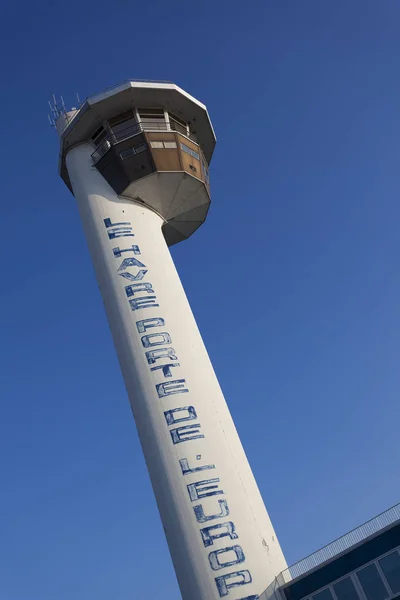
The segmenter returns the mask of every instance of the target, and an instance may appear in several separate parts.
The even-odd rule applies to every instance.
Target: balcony
[[[118,143],[133,137],[143,132],[176,132],[188,138],[197,144],[197,138],[195,134],[191,133],[182,125],[174,120],[170,119],[169,123],[162,119],[142,119],[141,121],[127,127],[116,132],[109,133],[92,154],[93,164],[96,164],[108,151],[111,147]]]

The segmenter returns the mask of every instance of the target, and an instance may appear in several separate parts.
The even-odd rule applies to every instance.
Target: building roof
[[[393,547],[400,544],[400,503],[399,503],[342,536],[320,549],[290,566],[278,575],[261,597],[263,600],[271,597],[277,588],[282,589],[287,600],[299,600],[309,594],[339,577],[345,573],[345,568],[349,571],[381,554]]]

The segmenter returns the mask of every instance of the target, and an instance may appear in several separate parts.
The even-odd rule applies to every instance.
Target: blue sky
[[[170,79],[207,104],[219,139],[211,168],[213,205],[206,223],[190,240],[173,248],[173,255],[285,553],[290,564],[400,500],[399,456],[400,248],[399,234],[400,160],[400,3],[396,0],[285,0],[133,2],[24,2],[6,6],[0,43],[2,141],[0,146],[2,219],[0,243],[1,294],[0,301],[1,416],[0,421],[0,597],[5,600],[129,600],[146,597],[176,600],[180,597],[73,197],[57,175],[58,141],[47,123],[47,101],[53,91],[73,105],[76,90],[84,97],[128,78]]]

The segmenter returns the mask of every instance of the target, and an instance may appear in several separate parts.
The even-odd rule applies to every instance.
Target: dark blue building
[[[260,600],[393,600],[400,597],[400,503],[381,514],[283,571],[260,597]]]

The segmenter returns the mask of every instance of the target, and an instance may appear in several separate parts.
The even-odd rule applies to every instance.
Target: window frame
[[[378,571],[379,575],[388,594],[388,598],[385,600],[391,600],[399,594],[399,592],[392,592],[390,585],[379,563],[380,560],[396,551],[400,556],[400,546],[391,549],[387,552],[364,564],[358,568],[329,583],[329,584],[316,590],[311,594],[300,600],[312,600],[315,595],[329,588],[334,600],[340,600],[337,595],[333,586],[340,581],[349,577],[352,581],[360,600],[368,600],[361,583],[358,578],[357,573],[374,563]]]
[[[200,161],[200,153],[193,150],[188,146],[182,142],[180,142],[180,146],[182,151],[190,155],[197,160]]]
[[[144,131],[168,131],[168,124],[166,120],[165,114],[165,110],[161,108],[143,108],[137,107],[136,110],[141,126]]]
[[[126,149],[119,152],[119,156],[122,160],[126,160],[136,155],[138,155],[148,150],[148,145],[144,142],[141,143]],[[128,155],[124,157],[123,154],[129,151],[132,152]],[[136,151],[136,148],[140,149],[138,150],[140,151]]]
[[[379,576],[381,580],[388,595],[384,600],[390,600],[394,595],[389,588],[388,590],[388,585],[379,566],[376,562],[377,559],[374,560],[369,562],[365,564],[354,572],[356,579],[359,583],[364,595],[366,600],[370,600],[365,592],[361,582],[359,579],[357,574],[369,567],[373,565],[376,567]]]
[[[399,557],[400,555],[400,547],[398,547],[380,556],[376,559],[377,566],[384,581],[387,585],[389,589],[392,596],[394,596],[400,594],[400,591],[394,592],[392,590],[390,586],[390,584],[379,562],[381,560],[390,555],[396,552]]]
[[[188,138],[190,139],[190,130],[189,123],[177,116],[173,113],[168,111],[169,122],[169,124],[171,120],[179,125],[182,129],[186,130],[186,134]],[[171,127],[170,126],[171,130],[177,131],[177,133],[180,133],[179,129],[176,129]]]
[[[150,145],[152,149],[177,149],[177,145],[176,141],[172,140],[150,140]],[[175,144],[172,146],[167,146],[164,144]],[[162,144],[158,146],[153,146],[153,144]]]
[[[353,575],[356,572],[351,572],[332,582],[330,585],[334,599],[335,600],[342,600],[337,596],[335,588],[334,590],[334,585],[345,579],[349,578],[352,582],[357,594],[359,598],[359,600],[367,600],[364,593],[360,593],[364,591],[363,590],[361,585],[357,586],[357,582],[359,585],[358,578],[355,582]],[[359,588],[361,588],[361,592],[360,590]]]
[[[95,146],[97,148],[103,143],[109,134],[109,133],[106,127],[103,122],[96,130],[91,137],[91,141]]]
[[[115,125],[117,125],[123,123],[132,119],[136,120],[136,116],[135,112],[133,108],[126,111],[108,119],[108,124],[111,130]]]
[[[352,572],[356,578],[356,580],[360,585],[360,587],[363,593],[363,599],[368,600],[368,599],[362,587],[361,583],[355,575],[364,568],[372,564],[375,564],[388,594],[389,594],[388,598],[389,600],[393,597],[399,593],[393,593],[387,580],[384,574],[378,561],[388,555],[395,551],[399,554],[400,546],[395,548],[394,548],[387,552],[366,563],[361,567]]]

